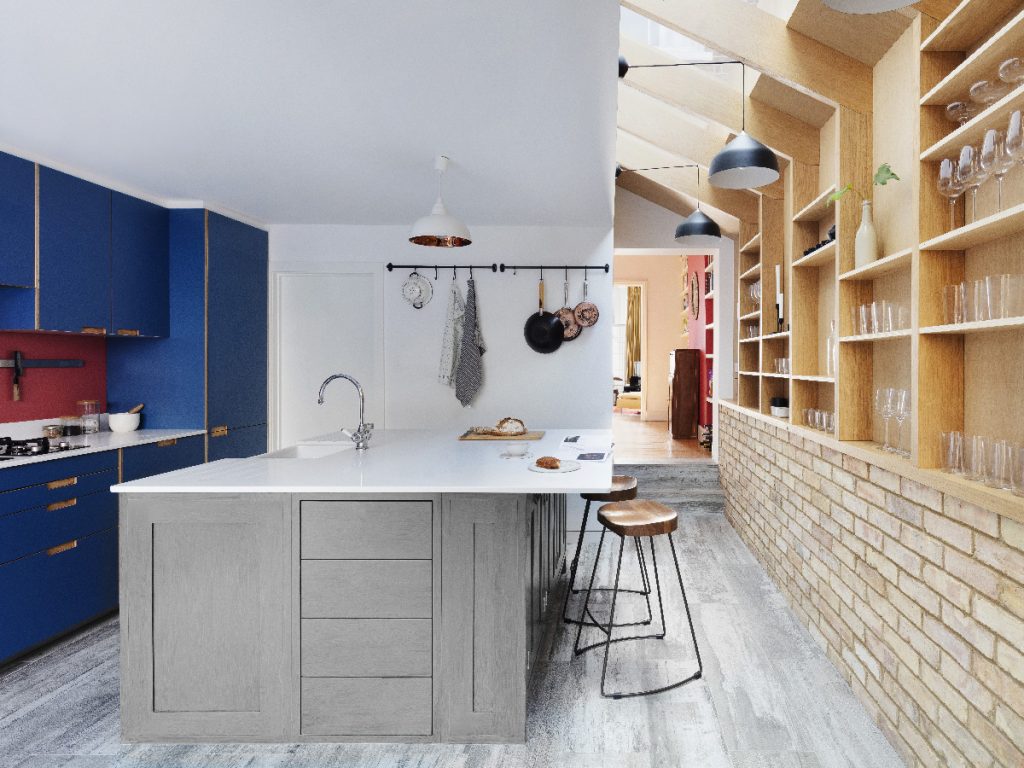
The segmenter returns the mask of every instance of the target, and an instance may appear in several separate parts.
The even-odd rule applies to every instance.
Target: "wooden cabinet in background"
[[[673,439],[685,439],[696,438],[700,398],[700,350],[692,349],[678,349],[670,352],[669,371],[669,428]]]

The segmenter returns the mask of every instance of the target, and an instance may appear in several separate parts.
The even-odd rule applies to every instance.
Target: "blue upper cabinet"
[[[44,167],[39,166],[39,307],[38,330],[46,330],[105,334],[110,324],[110,290],[111,194],[110,190],[87,181]]]
[[[35,163],[0,152],[0,285],[34,288],[35,280],[34,210],[35,192]]]
[[[165,208],[115,191],[111,193],[110,317],[109,334],[120,336],[165,337],[169,335],[169,214]]]
[[[207,215],[208,259],[208,306],[207,310],[208,376],[207,387],[208,427],[226,426],[232,429],[267,424],[267,354],[268,236],[264,231],[209,211]]]

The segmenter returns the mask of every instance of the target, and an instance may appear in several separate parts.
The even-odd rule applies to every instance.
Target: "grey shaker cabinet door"
[[[443,741],[525,741],[527,621],[524,600],[528,579],[529,558],[528,543],[529,522],[526,496],[454,494],[444,496],[441,527],[442,547],[441,686],[438,719]]]
[[[122,735],[125,740],[252,738],[262,740],[286,734],[295,706],[290,678],[291,550],[290,502],[286,495],[182,494],[174,495],[121,495],[121,622],[125,626],[122,647]]]

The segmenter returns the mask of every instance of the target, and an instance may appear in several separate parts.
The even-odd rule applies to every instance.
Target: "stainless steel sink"
[[[323,458],[355,448],[353,443],[332,443],[298,444],[265,454],[263,458],[274,459],[316,459]]]

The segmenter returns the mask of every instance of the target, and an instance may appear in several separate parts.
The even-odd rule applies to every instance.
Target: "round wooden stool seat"
[[[678,528],[678,513],[666,506],[651,500],[630,500],[607,504],[600,507],[598,511],[598,520],[605,528],[623,537],[646,537],[669,534]]]
[[[637,478],[627,475],[616,475],[612,477],[612,486],[609,492],[585,493],[581,494],[582,498],[588,501],[609,502],[617,502],[631,500],[636,498],[637,494],[638,483]]]

